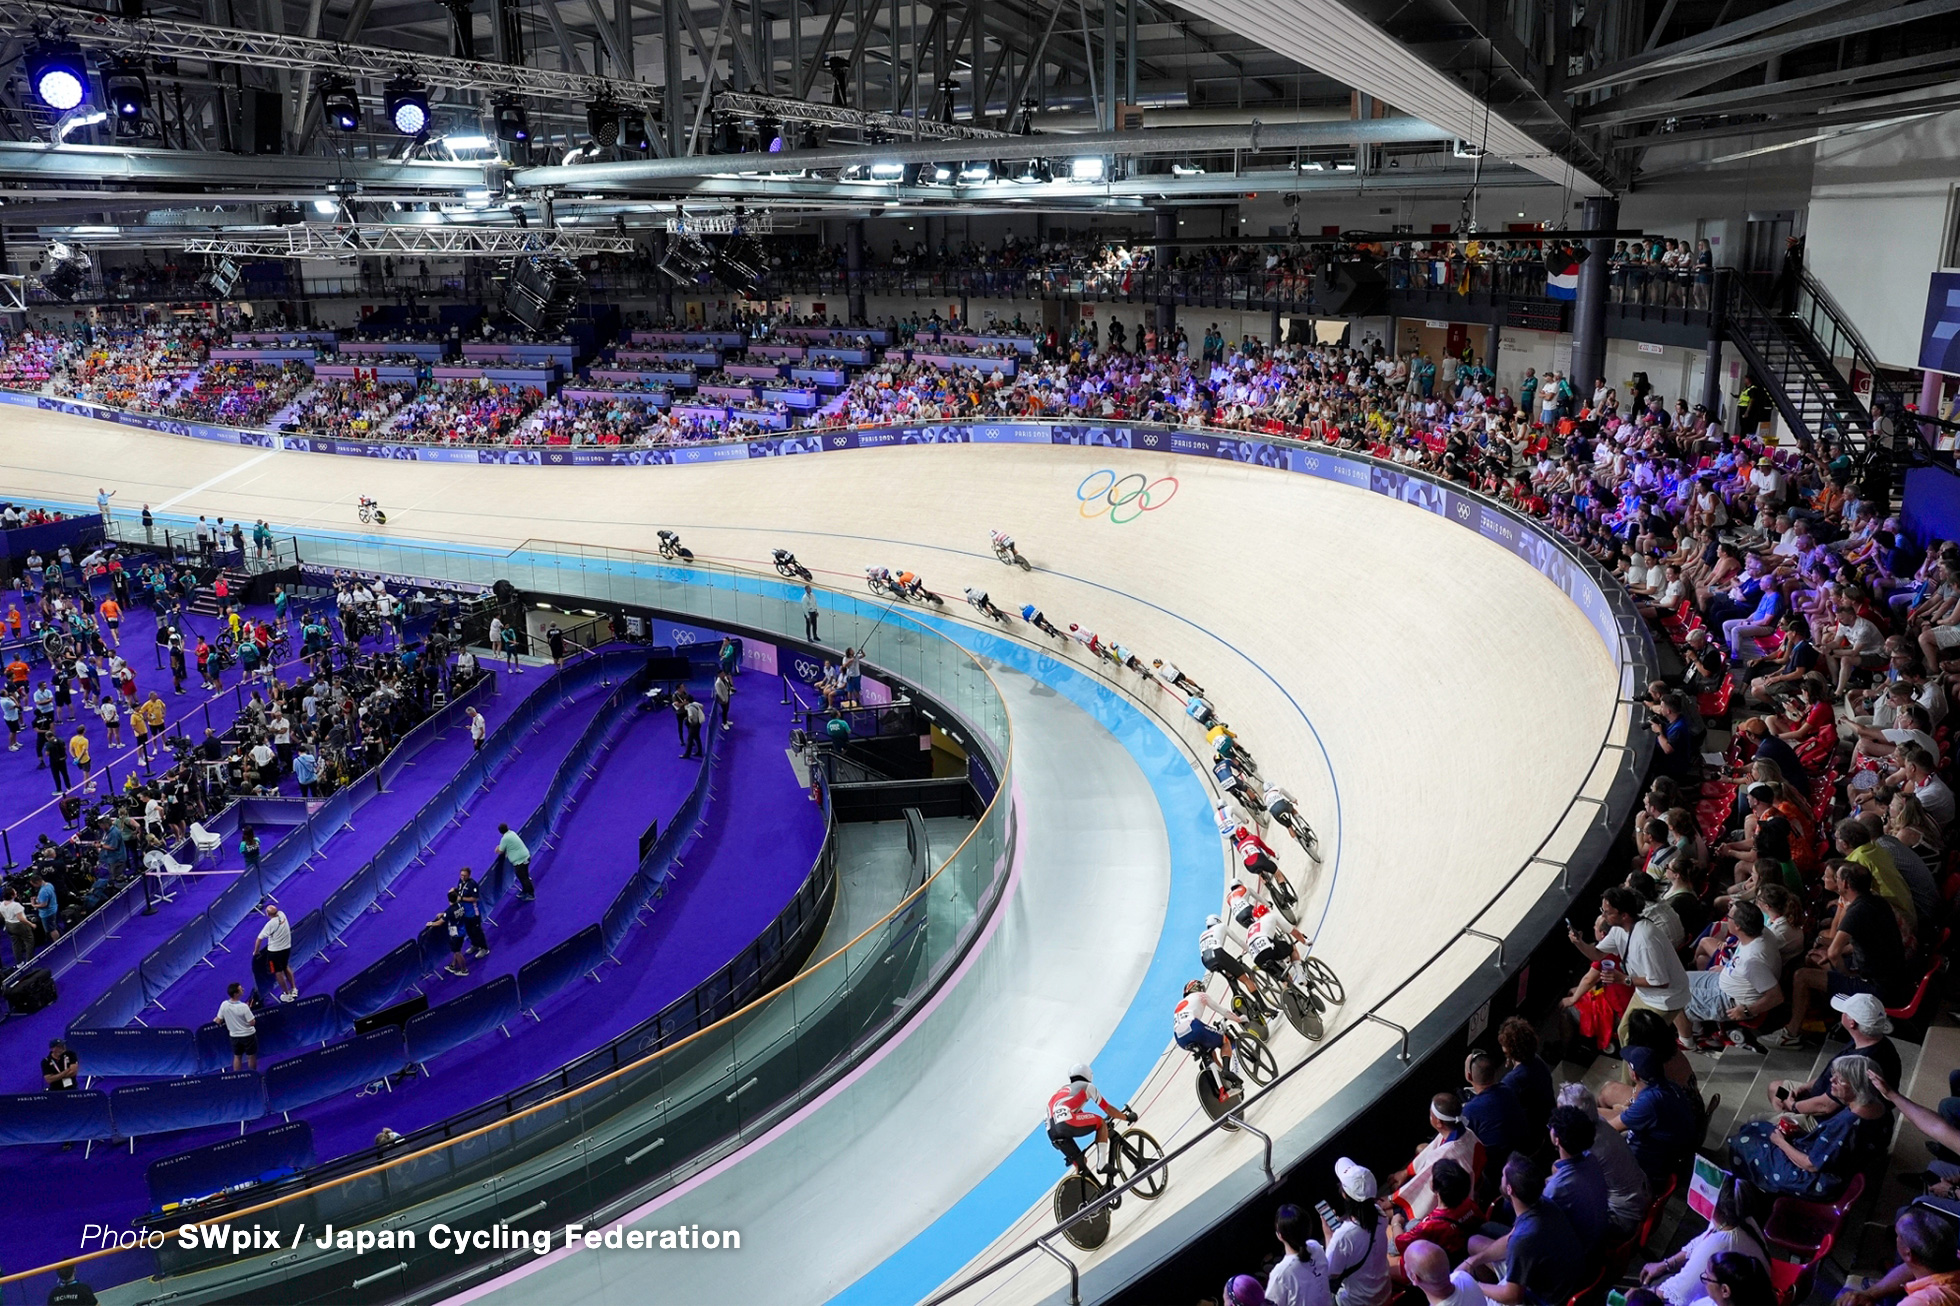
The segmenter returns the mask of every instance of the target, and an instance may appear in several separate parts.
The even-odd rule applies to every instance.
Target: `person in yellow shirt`
[[[91,768],[92,761],[89,741],[84,729],[78,725],[68,743],[68,752],[77,769],[79,779],[85,791],[92,791]]]
[[[166,721],[166,711],[165,706],[158,693],[153,690],[142,704],[139,709],[146,719],[151,733],[161,739]]]
[[[1898,912],[1908,932],[1916,932],[1916,909],[1909,890],[1890,852],[1874,842],[1870,831],[1856,818],[1845,818],[1834,827],[1834,837],[1839,855],[1868,869],[1872,876],[1874,892]]]

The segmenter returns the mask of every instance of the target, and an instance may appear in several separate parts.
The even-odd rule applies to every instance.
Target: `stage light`
[[[339,212],[339,201],[335,198],[316,198],[311,204],[316,214],[326,217],[333,217]]]
[[[149,87],[140,63],[117,57],[104,65],[102,75],[105,92],[110,108],[118,118],[127,121],[141,119],[149,104]]]
[[[530,135],[527,112],[520,101],[506,97],[494,101],[493,111],[497,140],[510,143],[521,143],[528,142]]]
[[[980,161],[969,161],[962,164],[958,174],[958,180],[963,184],[971,184],[993,180],[995,173],[993,162],[982,160]]]
[[[449,135],[443,138],[445,143],[452,151],[473,150],[485,150],[490,148],[491,142],[485,135],[475,134]]]
[[[652,142],[644,110],[627,110],[621,114],[618,132],[618,144],[626,150],[639,153],[651,152]]]
[[[1044,184],[1052,181],[1052,168],[1047,160],[1037,159],[1029,159],[1022,163],[1015,175],[1015,181],[1024,184]]]
[[[426,133],[431,121],[427,88],[412,76],[402,75],[390,80],[384,88],[384,101],[388,119],[399,134],[410,136],[420,136]]]
[[[1105,173],[1105,162],[1099,155],[1072,159],[1070,163],[1070,177],[1072,181],[1083,182],[1097,182],[1103,180]]]
[[[50,108],[61,111],[74,109],[85,101],[88,95],[87,66],[80,47],[70,42],[43,42],[31,49],[26,60],[30,83],[36,96]]]
[[[91,106],[81,106],[63,113],[57,123],[54,133],[55,144],[65,143],[70,134],[76,130],[101,124],[108,121],[109,116],[106,110]]]
[[[619,143],[621,116],[617,104],[604,99],[588,103],[586,110],[589,136],[597,144],[604,147],[611,147]]]
[[[941,185],[950,184],[955,176],[956,169],[954,164],[945,162],[926,165],[926,176],[932,183]]]
[[[352,81],[344,76],[330,75],[321,81],[321,97],[324,116],[333,129],[342,133],[353,133],[360,129],[362,121],[361,105]]]
[[[1179,163],[1172,163],[1171,174],[1176,177],[1184,177],[1205,175],[1205,170],[1202,166]]]
[[[875,181],[899,181],[903,179],[906,170],[904,164],[898,162],[883,161],[870,164],[870,176]]]

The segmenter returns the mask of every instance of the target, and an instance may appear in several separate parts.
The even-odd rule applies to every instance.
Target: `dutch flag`
[[[1547,260],[1547,274],[1546,293],[1549,298],[1575,301],[1579,274],[1579,259],[1568,254],[1554,255]]]

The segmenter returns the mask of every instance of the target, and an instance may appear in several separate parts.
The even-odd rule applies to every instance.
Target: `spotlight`
[[[388,118],[398,133],[408,136],[419,136],[425,134],[431,122],[428,91],[425,86],[411,75],[403,74],[389,81],[384,88],[384,102]]]
[[[1025,184],[1043,184],[1053,181],[1051,164],[1046,160],[1040,159],[1029,159],[1022,163],[1015,175],[1015,181]]]
[[[874,162],[870,167],[870,177],[876,181],[899,181],[903,179],[906,170],[904,164],[897,162]]]
[[[626,150],[643,154],[651,151],[652,142],[644,110],[626,110],[621,115],[618,133],[618,144]]]
[[[832,55],[825,62],[825,66],[833,78],[833,107],[849,107],[849,84],[848,80],[851,68],[849,60],[842,56]]]
[[[942,97],[940,121],[952,124],[955,120],[955,109],[959,83],[955,78],[947,77],[939,80],[936,86],[937,93]]]
[[[1097,182],[1103,179],[1105,172],[1104,160],[1099,156],[1089,156],[1072,159],[1070,163],[1070,180],[1080,182]]]
[[[26,63],[30,83],[36,96],[50,108],[61,111],[74,109],[85,101],[88,95],[87,66],[80,47],[71,42],[41,42],[30,50]]]
[[[591,140],[602,147],[611,148],[620,141],[621,115],[618,105],[607,99],[601,99],[588,103],[586,110],[588,130]]]
[[[72,300],[83,290],[85,274],[92,268],[92,261],[86,251],[57,240],[52,242],[45,248],[40,266],[40,281],[43,288],[54,298],[64,301]]]
[[[720,116],[716,123],[710,153],[735,154],[743,151],[740,125],[734,117]]]
[[[949,162],[939,162],[923,166],[921,180],[940,185],[951,185],[956,173],[956,165]]]
[[[973,184],[992,180],[996,174],[992,161],[980,161],[969,161],[962,164],[958,174],[958,179],[961,184]]]
[[[117,58],[107,62],[102,69],[102,80],[110,109],[120,120],[133,121],[141,118],[149,104],[149,90],[146,77],[139,62]]]
[[[334,217],[339,211],[339,200],[335,198],[324,197],[313,200],[312,206],[316,214],[326,217]]]
[[[527,113],[522,103],[514,98],[502,97],[493,102],[493,111],[496,136],[499,141],[515,143],[529,142],[530,136]]]
[[[344,133],[353,133],[360,129],[362,121],[361,105],[353,83],[348,77],[331,75],[322,79],[321,86],[322,105],[324,116],[334,130]]]

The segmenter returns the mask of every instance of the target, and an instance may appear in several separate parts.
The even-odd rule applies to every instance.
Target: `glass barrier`
[[[565,1093],[552,1086],[492,1124],[222,1217],[226,1228],[282,1231],[282,1254],[246,1259],[180,1248],[173,1232],[154,1253],[159,1280],[138,1284],[138,1301],[382,1303],[411,1292],[446,1293],[533,1259],[528,1249],[491,1247],[463,1253],[429,1244],[431,1227],[539,1229],[611,1223],[743,1146],[835,1081],[892,1033],[958,964],[984,925],[1005,884],[1015,833],[1008,802],[997,798],[967,838],[910,897],[844,947],[777,989],[690,1037],[658,1049],[660,1030],[647,1031],[646,1055]],[[801,585],[697,565],[681,568],[637,552],[532,541],[509,555],[301,535],[302,554],[318,565],[486,585],[499,578],[536,592],[646,607],[756,632],[801,638]],[[959,716],[1006,786],[1012,746],[1004,701],[985,670],[961,647],[866,597],[829,591],[827,620],[832,640],[866,650],[867,669],[916,686]],[[294,1228],[416,1229],[416,1246],[388,1255],[290,1245]],[[53,1264],[0,1278],[0,1304],[22,1306],[43,1301],[54,1283]],[[131,1275],[125,1252],[94,1286]]]

